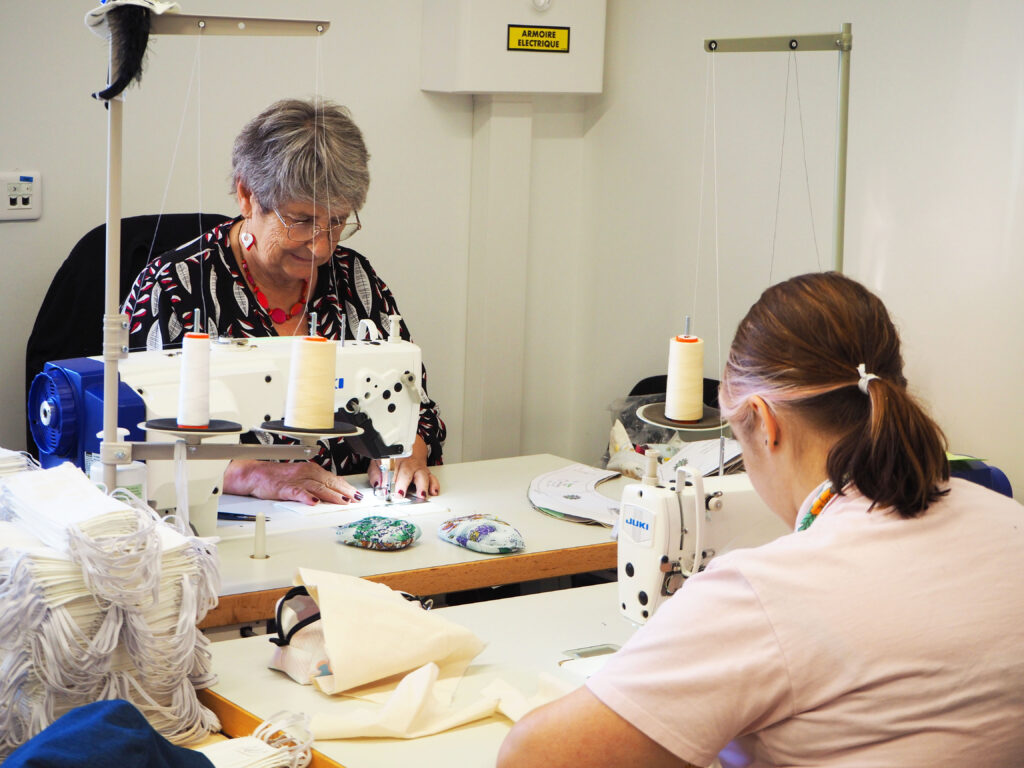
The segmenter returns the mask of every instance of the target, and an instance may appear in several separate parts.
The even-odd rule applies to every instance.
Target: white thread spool
[[[333,428],[335,408],[334,404],[335,382],[336,342],[320,337],[309,336],[297,338],[293,345],[284,421],[286,427],[315,430]]]
[[[185,334],[182,344],[182,356],[177,421],[178,427],[201,428],[209,427],[209,385],[210,339],[209,334],[205,333],[190,332]]]
[[[699,421],[703,416],[703,361],[704,341],[697,336],[680,335],[670,339],[669,350],[665,413],[666,418],[674,421],[689,422]]]

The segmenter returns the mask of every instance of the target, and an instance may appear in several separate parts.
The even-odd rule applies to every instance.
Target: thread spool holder
[[[128,355],[128,322],[119,310],[119,287],[121,244],[120,238],[122,169],[123,95],[103,102],[107,110],[106,250],[105,267],[103,337],[103,438],[100,445],[100,460],[104,466],[104,483],[109,487],[116,485],[116,465],[128,463],[135,459],[173,459],[174,444],[127,442],[119,440],[117,430],[118,396],[118,360]],[[150,13],[150,35],[315,36],[323,35],[331,24],[326,21],[205,16]],[[312,445],[270,446],[214,444],[200,445],[203,436],[218,434],[203,430],[183,433],[179,430],[170,430],[184,435],[189,459],[269,458],[273,459],[310,458],[317,451]],[[109,60],[114,60],[114,44],[112,39],[109,48]]]
[[[646,423],[656,426],[675,430],[679,432],[692,432],[696,433],[717,432],[723,428],[728,430],[728,426],[721,418],[719,410],[704,403],[702,419],[692,422],[685,422],[669,419],[665,414],[665,402],[656,402],[639,406],[636,412],[638,418]]]
[[[846,187],[847,145],[849,115],[850,68],[853,40],[851,23],[842,23],[839,32],[761,37],[704,39],[703,49],[710,54],[765,52],[783,52],[794,53],[814,51],[821,52],[835,51],[838,55],[838,80],[836,138],[836,158],[834,184],[833,225],[833,269],[842,273],[844,264],[845,209]]]
[[[315,445],[318,440],[324,438],[341,438],[357,436],[363,434],[364,430],[343,421],[337,421],[330,427],[319,429],[305,429],[288,426],[284,424],[285,420],[281,419],[262,423],[260,427],[261,430],[288,437],[298,440],[303,445]]]

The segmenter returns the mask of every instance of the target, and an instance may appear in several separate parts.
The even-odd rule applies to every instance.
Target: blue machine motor
[[[93,456],[98,456],[100,440],[98,434],[103,430],[103,363],[93,358],[76,358],[46,363],[42,372],[35,376],[29,390],[28,411],[31,433],[39,451],[40,463],[45,469],[69,460],[86,472]],[[118,382],[118,426],[128,429],[128,440],[145,441],[145,433],[136,426],[146,420],[146,409],[141,397],[124,382]]]

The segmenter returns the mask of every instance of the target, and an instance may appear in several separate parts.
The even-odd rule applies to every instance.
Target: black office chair
[[[80,239],[57,271],[41,305],[26,346],[25,392],[27,396],[32,381],[48,361],[95,355],[102,353],[102,322],[104,307],[106,224],[94,228]],[[119,281],[119,298],[124,300],[136,277],[151,258],[173,249],[232,217],[220,214],[175,213],[159,215],[143,215],[125,218],[121,222],[121,259]],[[34,455],[37,449],[28,430],[27,444]]]
[[[667,393],[667,374],[662,374],[645,378],[637,382],[629,393],[629,397],[637,397]],[[703,389],[702,398],[703,404],[718,409],[718,396],[719,380],[704,377],[703,382]]]

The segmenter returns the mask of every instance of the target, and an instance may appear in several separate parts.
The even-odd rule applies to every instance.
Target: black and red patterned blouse
[[[228,235],[237,218],[219,225],[196,239],[153,259],[136,278],[122,311],[130,316],[129,344],[131,350],[179,348],[185,331],[191,329],[194,310],[200,309],[209,333],[224,337],[262,337],[278,335],[267,313],[261,308],[245,280],[231,250]],[[331,259],[318,269],[315,291],[309,300],[309,311],[317,313],[319,334],[335,340],[344,324],[346,339],[352,339],[361,319],[371,320],[383,334],[388,331],[392,314],[399,314],[394,297],[363,255],[338,245]],[[342,440],[321,441],[320,454],[312,460],[338,474],[364,473],[370,461],[352,452]],[[428,447],[428,464],[440,464],[446,428],[432,399],[421,406],[418,432]],[[243,442],[270,442],[270,434],[259,432],[243,437]],[[412,339],[403,319],[400,333],[404,340]],[[422,374],[422,387],[426,393],[426,369]]]

